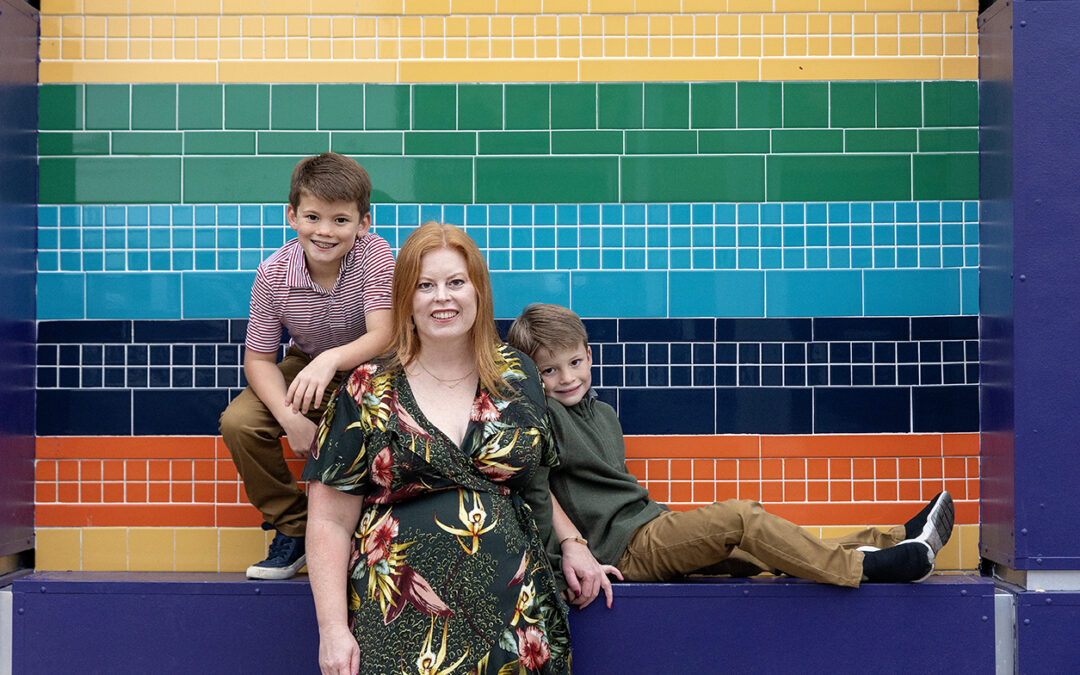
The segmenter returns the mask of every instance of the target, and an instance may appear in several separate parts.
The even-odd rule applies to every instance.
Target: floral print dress
[[[567,608],[559,594],[528,507],[519,495],[540,465],[556,464],[554,447],[544,420],[544,396],[535,365],[521,353],[501,344],[496,354],[503,379],[518,395],[506,401],[478,386],[465,439],[460,448],[425,418],[402,371],[387,373],[379,362],[361,365],[352,373],[327,407],[303,476],[364,499],[363,512],[354,535],[349,570],[349,625],[361,648],[361,673],[474,674],[500,675],[569,672],[570,653]]]

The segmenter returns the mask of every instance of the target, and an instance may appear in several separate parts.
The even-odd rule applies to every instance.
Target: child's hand
[[[314,359],[298,373],[291,383],[286,393],[285,404],[295,412],[301,412],[306,415],[311,408],[318,409],[327,387],[336,374],[336,363],[331,352],[324,352]]]
[[[316,424],[299,413],[292,413],[293,418],[286,424],[282,425],[289,440],[289,444],[296,457],[305,458],[310,454],[310,448],[318,428]]]
[[[602,589],[605,595],[606,605],[610,610],[613,603],[613,591],[607,575],[615,575],[620,581],[624,579],[616,567],[609,565],[602,565],[596,560],[587,546],[571,541],[564,546],[562,552],[562,568],[572,597],[571,604],[582,609],[591,603]]]

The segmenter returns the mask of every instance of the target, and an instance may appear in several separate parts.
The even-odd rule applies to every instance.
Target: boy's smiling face
[[[534,359],[545,386],[546,394],[565,406],[573,406],[582,399],[591,387],[591,369],[592,363],[591,348],[583,344],[578,347],[549,349],[541,347],[535,355]]]
[[[360,216],[357,204],[347,201],[327,202],[305,193],[301,198],[295,211],[291,205],[287,207],[286,214],[289,225],[296,231],[310,271],[317,281],[323,277],[337,278],[341,260],[350,252],[357,237],[366,234],[370,227],[370,215]]]

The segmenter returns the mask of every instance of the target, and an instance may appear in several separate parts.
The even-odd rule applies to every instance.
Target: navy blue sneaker
[[[249,567],[246,572],[247,579],[275,580],[281,580],[291,578],[306,564],[305,545],[305,537],[291,537],[277,532],[269,547],[268,555],[266,559]]]

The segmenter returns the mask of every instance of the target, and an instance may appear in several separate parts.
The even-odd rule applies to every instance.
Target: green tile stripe
[[[614,202],[728,200],[829,201],[859,199],[971,199],[977,197],[977,83],[968,81],[926,82],[830,82],[641,83],[521,85],[315,85],[42,85],[39,146],[42,200],[55,204],[113,202],[119,176],[138,196],[128,195],[118,201],[199,203],[276,201],[297,157],[332,150],[356,156],[371,170],[376,187],[375,201],[466,203]]]
[[[40,130],[47,131],[120,130],[270,130],[295,131],[372,130],[467,130],[474,131],[575,129],[692,129],[969,127],[978,126],[977,81],[928,81],[924,82],[750,82],[728,83],[619,83],[528,85],[242,84],[48,84],[40,86]]]

